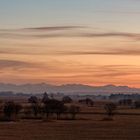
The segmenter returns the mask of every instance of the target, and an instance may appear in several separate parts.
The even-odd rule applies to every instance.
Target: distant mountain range
[[[36,84],[24,84],[20,85],[12,84],[8,84],[0,83],[0,92],[4,92],[11,91],[15,93],[42,93],[46,92],[51,93],[60,93],[73,94],[77,93],[78,94],[98,94],[105,93],[103,94],[120,93],[140,93],[140,89],[138,88],[131,88],[127,86],[117,86],[113,85],[97,86],[91,86],[79,84],[69,84],[57,86],[56,85],[52,85],[44,83]]]

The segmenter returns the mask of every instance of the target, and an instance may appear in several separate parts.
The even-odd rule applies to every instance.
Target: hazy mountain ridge
[[[78,84],[72,84],[60,85],[60,86],[48,84],[43,83],[37,84],[24,84],[20,85],[12,84],[8,84],[0,83],[0,91],[11,91],[15,93],[21,93],[19,92],[26,93],[41,93],[48,92],[59,93],[57,92],[66,93],[98,93],[140,93],[140,89],[138,88],[131,88],[127,86],[117,86],[113,85],[97,86],[93,86]]]

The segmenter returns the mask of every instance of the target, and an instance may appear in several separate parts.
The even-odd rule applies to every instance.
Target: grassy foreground
[[[114,117],[114,121],[102,121],[103,116],[101,115],[80,115],[79,117],[78,115],[78,120],[72,121],[61,120],[57,121],[57,120],[45,122],[41,120],[23,120],[16,122],[1,122],[0,125],[0,140],[140,140],[140,117],[138,116],[128,116],[130,115],[122,116],[116,116]]]

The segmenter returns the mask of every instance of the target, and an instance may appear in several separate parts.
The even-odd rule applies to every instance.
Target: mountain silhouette
[[[93,86],[78,84],[70,84],[60,85],[60,86],[43,83],[35,84],[20,84],[22,85],[10,84],[0,83],[0,91],[11,91],[15,93],[20,93],[18,92],[27,93],[42,93],[46,92],[60,93],[70,93],[68,94],[75,93],[89,93],[93,94],[106,93],[110,94],[111,93],[140,93],[140,89],[138,88],[131,88],[127,86],[117,86],[113,85],[97,86]]]

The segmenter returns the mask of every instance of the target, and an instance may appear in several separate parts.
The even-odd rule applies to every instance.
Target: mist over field
[[[32,93],[32,94],[36,93],[40,93],[40,94],[45,92],[52,93],[56,93],[73,94],[79,94],[102,95],[113,94],[117,93],[128,94],[140,93],[140,89],[138,88],[131,88],[127,86],[117,86],[113,85],[97,86],[91,86],[79,84],[73,84],[59,85],[61,86],[48,84],[43,83],[37,84],[23,84],[19,85],[13,84],[7,84],[1,83],[0,86],[0,91],[2,92],[6,91],[10,91],[16,93]]]
[[[0,0],[0,140],[106,140],[140,140],[140,0],[10,0]]]

